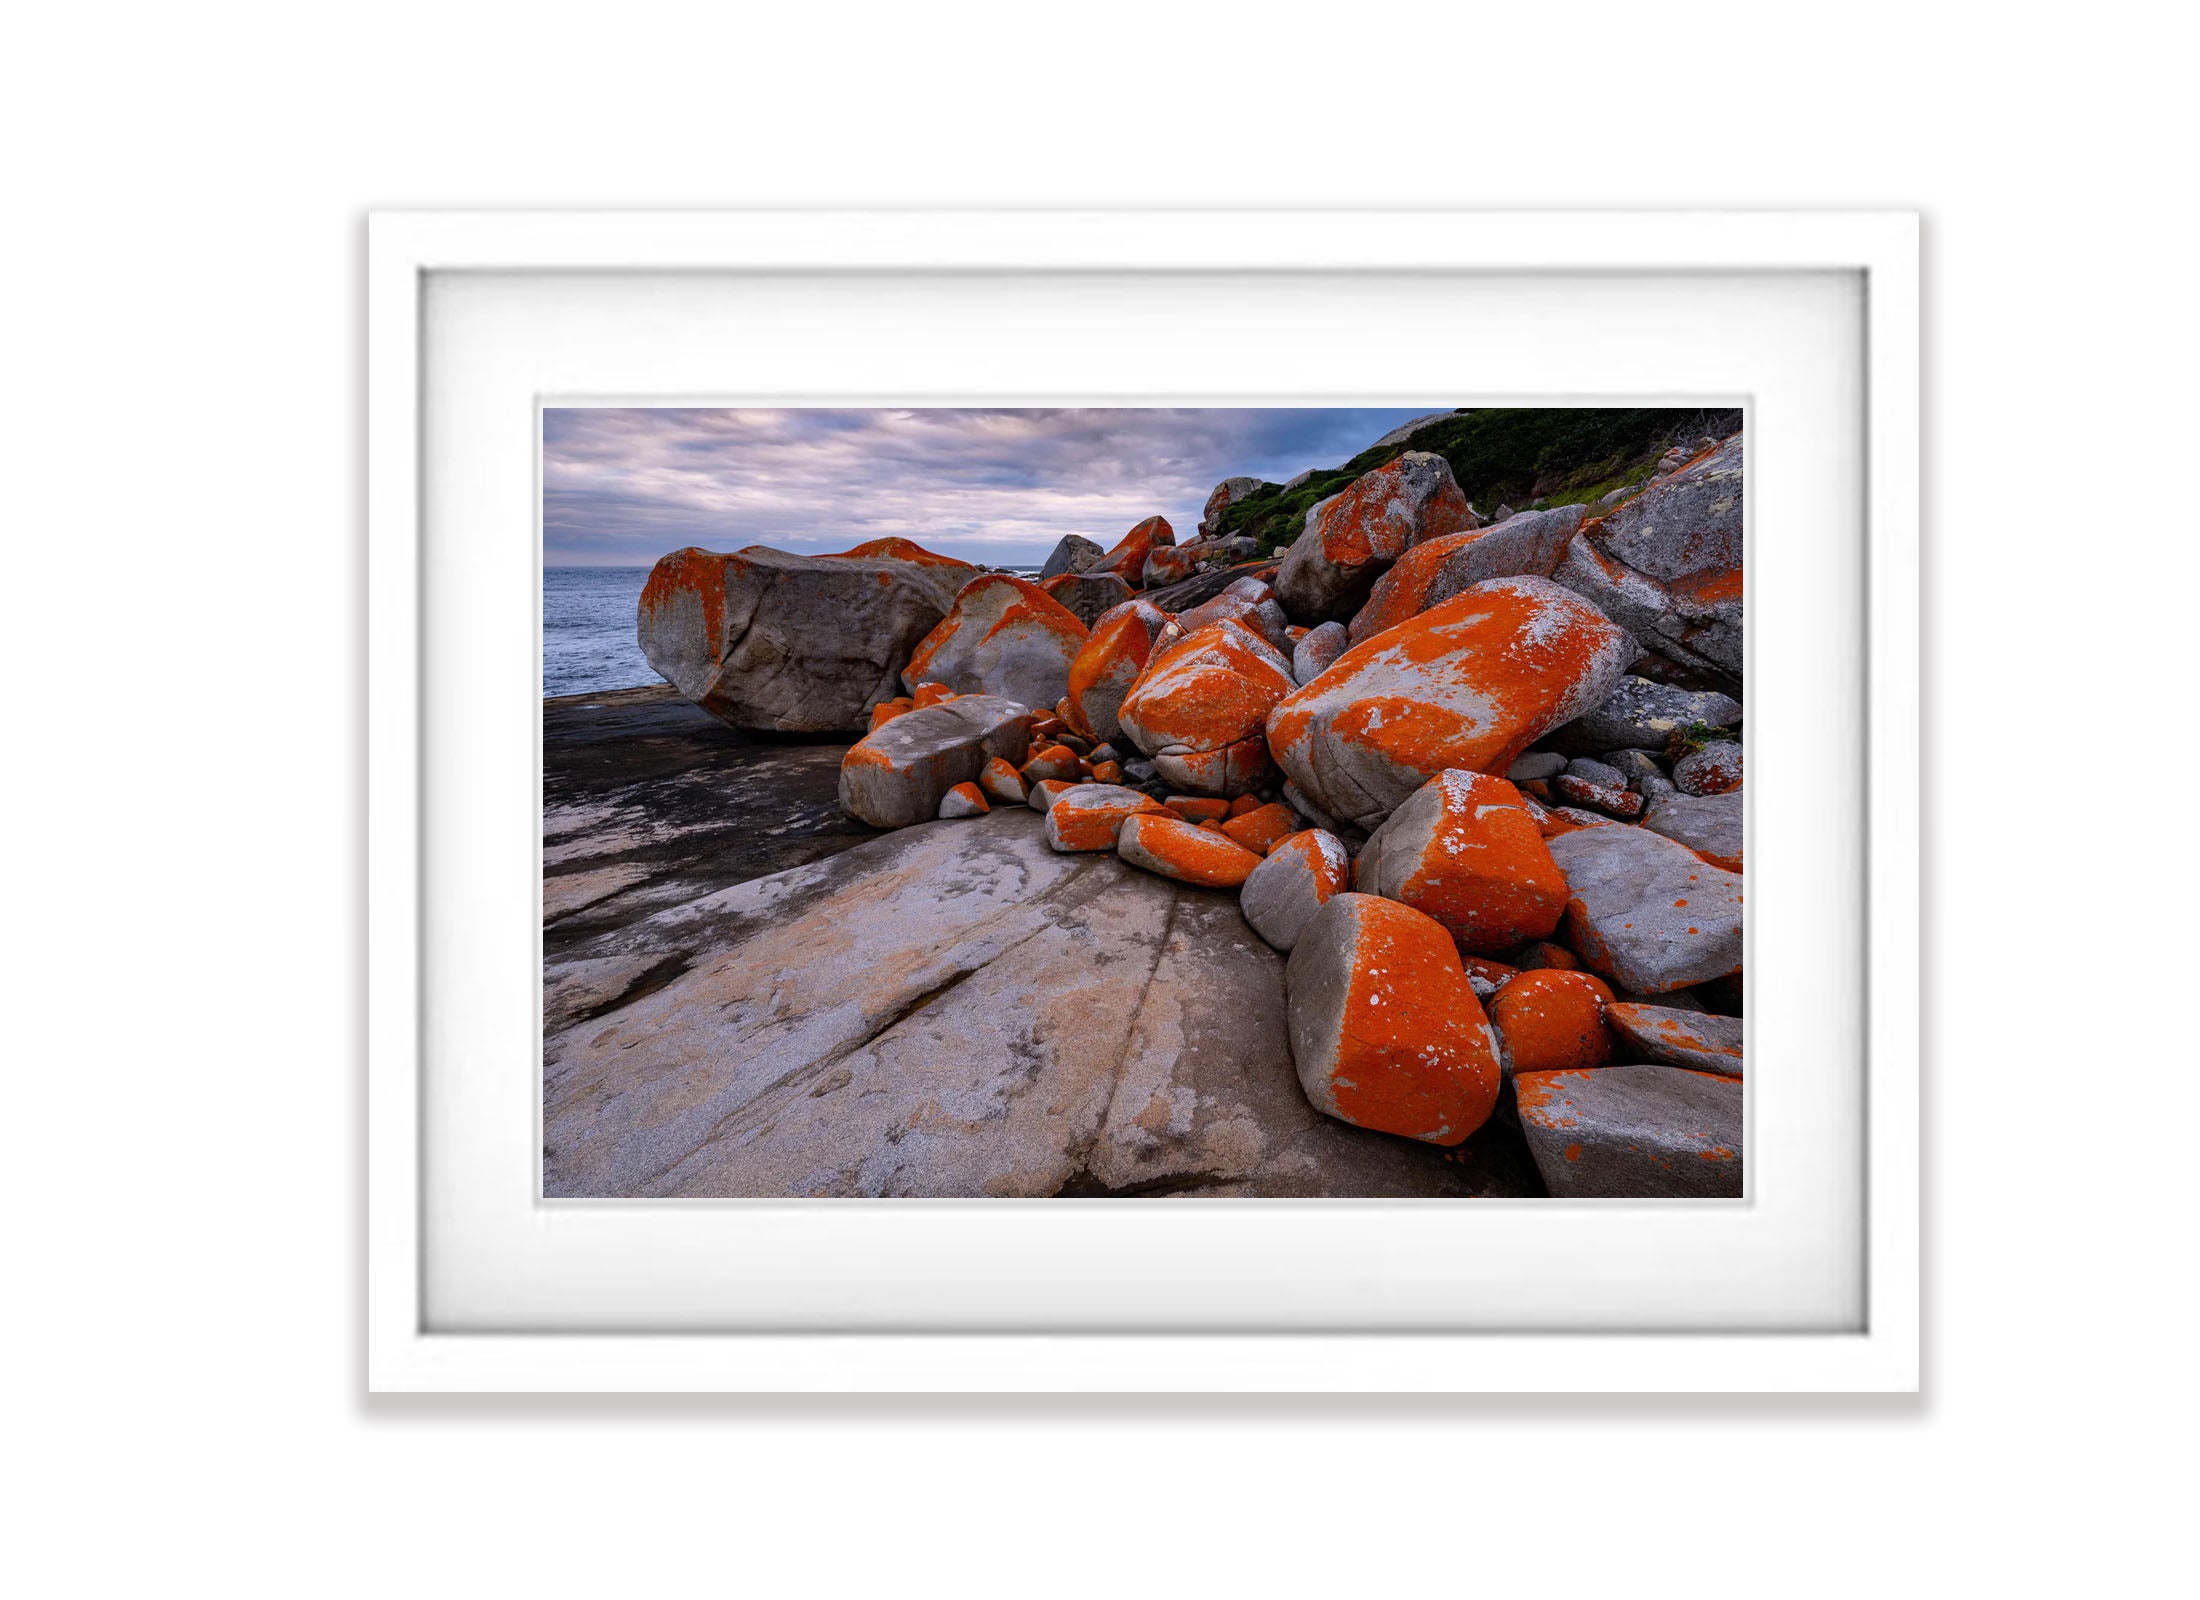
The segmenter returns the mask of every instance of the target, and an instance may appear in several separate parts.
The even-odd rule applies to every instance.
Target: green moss
[[[1291,490],[1266,485],[1224,511],[1221,530],[1256,537],[1265,556],[1286,547],[1299,535],[1310,507],[1411,448],[1443,455],[1470,502],[1486,515],[1500,503],[1525,505],[1540,498],[1546,505],[1590,504],[1612,490],[1645,481],[1666,448],[1677,439],[1690,442],[1706,432],[1730,432],[1738,413],[1675,408],[1509,408],[1466,411],[1424,428],[1402,443],[1371,449]]]

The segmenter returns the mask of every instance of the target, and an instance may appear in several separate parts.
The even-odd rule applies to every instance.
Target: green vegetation
[[[1294,542],[1312,506],[1411,448],[1443,455],[1470,503],[1486,515],[1502,502],[1515,506],[1588,504],[1613,490],[1647,479],[1663,451],[1676,440],[1688,445],[1705,433],[1731,431],[1736,414],[1696,409],[1518,408],[1471,410],[1427,426],[1402,443],[1366,450],[1337,468],[1317,474],[1293,490],[1267,484],[1221,514],[1222,532],[1256,537],[1265,556]]]
[[[1732,731],[1701,722],[1691,722],[1671,733],[1669,737],[1665,753],[1669,759],[1676,761],[1698,753],[1713,743],[1734,739]]]

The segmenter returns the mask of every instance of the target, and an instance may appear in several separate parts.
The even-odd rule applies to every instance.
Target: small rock
[[[1625,785],[1652,799],[1652,786],[1660,786],[1669,793],[1672,787],[1655,757],[1640,749],[1628,749],[1609,753],[1606,759],[1611,767],[1618,772]]]
[[[1344,1122],[1445,1146],[1461,1144],[1489,1118],[1503,1081],[1494,1035],[1464,972],[1450,936],[1439,923],[1398,902],[1364,894],[1340,893],[1329,899],[1305,925],[1292,951],[1286,973],[1288,1035],[1300,1083],[1315,1108]]]
[[[1241,910],[1256,933],[1273,948],[1287,952],[1293,948],[1302,929],[1328,900],[1350,888],[1351,860],[1338,838],[1323,830],[1311,829],[1292,834],[1276,844],[1246,878],[1240,897]]]
[[[1164,799],[1164,805],[1186,821],[1196,825],[1210,820],[1219,822],[1231,815],[1231,802],[1217,797],[1205,796],[1184,796],[1171,794]]]
[[[1046,812],[1046,835],[1049,846],[1062,853],[1115,849],[1124,820],[1143,812],[1159,812],[1159,806],[1137,790],[1101,783],[1083,783],[1066,787],[1055,797]]]
[[[1216,832],[1189,823],[1157,806],[1151,811],[1129,817],[1121,823],[1116,845],[1121,860],[1163,876],[1202,887],[1231,888],[1241,886],[1262,861],[1260,856]]]
[[[1330,666],[1349,647],[1350,641],[1346,625],[1336,621],[1327,621],[1306,631],[1293,650],[1292,671],[1294,679],[1301,687],[1311,682]]]
[[[1029,786],[1026,803],[1033,809],[1043,814],[1049,812],[1057,797],[1076,785],[1064,780],[1054,779],[1043,779]]]
[[[1134,591],[1122,577],[1113,573],[1070,573],[1043,580],[1040,587],[1089,629],[1111,610],[1133,598]]]
[[[1133,784],[1147,784],[1159,781],[1159,773],[1153,763],[1140,757],[1131,757],[1121,762],[1126,779]]]
[[[1592,784],[1610,788],[1627,788],[1627,778],[1618,768],[1593,759],[1584,757],[1569,761],[1564,769],[1567,774]]]
[[[1744,775],[1744,753],[1742,744],[1728,741],[1712,742],[1675,763],[1672,778],[1675,787],[1684,795],[1702,797],[1726,793],[1742,787]]]
[[[1607,1009],[1606,1020],[1621,1038],[1652,1061],[1735,1077],[1743,1076],[1745,1026],[1742,1019],[1655,1005],[1616,1003]]]
[[[1743,1191],[1743,1089],[1740,1081],[1665,1065],[1618,1065],[1589,1070],[1521,1073],[1514,1077],[1521,1127],[1551,1195],[1558,1197],[1641,1198],[1686,1197],[1739,1197]]]
[[[1498,1036],[1506,1065],[1512,1073],[1595,1068],[1611,1061],[1615,1043],[1604,1018],[1613,993],[1602,980],[1583,972],[1549,969],[1522,973],[1501,986],[1487,1011]]]
[[[1575,775],[1570,771],[1551,781],[1556,794],[1579,805],[1592,807],[1611,816],[1629,820],[1641,817],[1647,804],[1641,795],[1618,785],[1593,782]]]
[[[1024,804],[1028,798],[1028,787],[1014,765],[1002,758],[996,757],[987,760],[977,780],[979,788],[990,798],[1009,804]]]
[[[1508,769],[1505,775],[1507,779],[1515,783],[1552,778],[1568,768],[1567,757],[1555,752],[1543,751],[1530,751],[1519,757]]]
[[[939,818],[949,820],[985,815],[990,809],[984,794],[975,782],[962,782],[950,789],[942,799],[938,812]]]
[[[1547,941],[1539,941],[1529,945],[1514,957],[1513,965],[1520,971],[1547,970],[1578,970],[1580,962],[1573,952],[1558,944]]]
[[[1027,786],[1042,779],[1074,780],[1078,776],[1079,760],[1075,752],[1065,745],[1057,743],[1045,746],[1030,757],[1019,771]]]

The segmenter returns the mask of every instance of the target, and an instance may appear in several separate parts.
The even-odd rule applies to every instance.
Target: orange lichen
[[[1604,1006],[1613,1000],[1612,990],[1600,979],[1578,971],[1547,969],[1524,972],[1504,984],[1490,1002],[1489,1016],[1504,1042],[1515,1072],[1589,1069],[1607,1064],[1614,1054],[1614,1040],[1604,1018]]]
[[[1132,863],[1177,880],[1204,887],[1233,888],[1242,884],[1260,862],[1261,856],[1202,826],[1195,826],[1159,807],[1123,822],[1117,842],[1118,853]]]
[[[872,707],[868,731],[874,732],[891,720],[916,708],[911,697],[897,697]]]
[[[1437,922],[1393,901],[1355,895],[1351,976],[1343,1007],[1334,1068],[1328,1086],[1339,1116],[1354,1124],[1447,1146],[1461,1144],[1493,1111],[1502,1080],[1492,1035],[1448,935]]]
[[[1254,854],[1264,855],[1278,843],[1298,830],[1298,820],[1289,807],[1279,803],[1270,803],[1242,812],[1235,812],[1223,825],[1223,833]]]
[[[1208,820],[1221,820],[1233,814],[1231,802],[1216,798],[1171,795],[1162,803],[1185,820],[1196,824]]]
[[[1118,831],[1127,819],[1142,812],[1158,812],[1161,808],[1149,798],[1137,792],[1095,785],[1075,785],[1056,798],[1047,813],[1047,838],[1054,849],[1067,852],[1108,850],[1116,845]]]
[[[819,559],[894,559],[932,567],[957,567],[975,571],[968,563],[932,552],[913,541],[902,537],[890,536],[867,541],[846,552],[832,553]]]
[[[1140,521],[1088,571],[1099,573],[1114,573],[1135,588],[1141,586],[1147,560],[1156,545],[1174,545],[1174,530],[1164,517],[1156,515]]]

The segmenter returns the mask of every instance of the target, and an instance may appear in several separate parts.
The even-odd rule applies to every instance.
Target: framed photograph
[[[370,1385],[381,1390],[1902,1390],[1918,1383],[1917,718],[1917,226],[1908,214],[1035,213],[383,214],[370,221]]]

